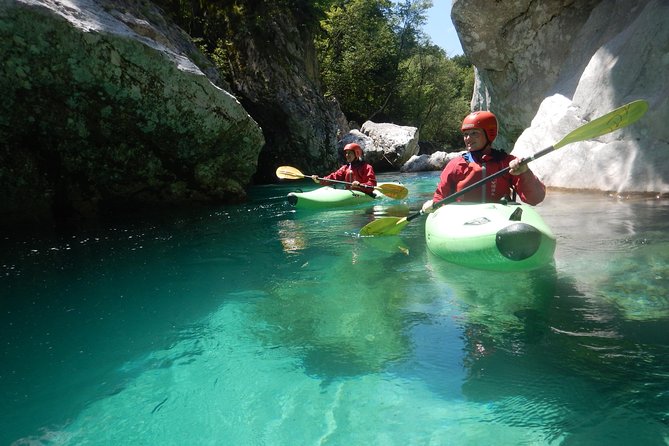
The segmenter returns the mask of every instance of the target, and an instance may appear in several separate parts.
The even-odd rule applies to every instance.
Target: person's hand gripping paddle
[[[649,107],[646,100],[636,100],[618,108],[572,131],[557,143],[523,159],[520,165],[524,165],[566,145],[576,142],[591,139],[614,131],[634,123],[644,115]],[[425,214],[422,210],[420,212],[414,213],[402,218],[396,217],[386,217],[375,220],[361,228],[360,235],[366,236],[387,235],[396,235],[411,221]],[[477,188],[490,181],[508,172],[511,168],[507,167],[457,192],[446,197],[432,205],[434,209],[454,201],[459,197],[471,190]]]

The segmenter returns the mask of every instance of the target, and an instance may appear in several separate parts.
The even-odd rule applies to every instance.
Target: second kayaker
[[[352,189],[360,191],[374,197],[373,191],[377,183],[374,169],[370,164],[362,160],[363,151],[359,144],[355,143],[349,143],[343,149],[347,164],[344,165],[336,171],[329,174],[319,180],[317,175],[310,176],[314,182],[323,185],[334,184],[326,180],[332,180],[349,182],[352,185],[346,185],[346,189]]]
[[[536,205],[543,201],[545,194],[545,186],[526,165],[519,165],[522,160],[503,151],[492,148],[492,144],[498,133],[498,123],[494,114],[488,111],[475,111],[464,118],[461,128],[467,152],[460,156],[449,161],[440,175],[440,181],[431,200],[426,201],[421,208],[427,213],[434,211],[433,204],[454,193],[458,192],[468,186],[507,167],[511,168],[509,172],[494,179],[478,188],[472,190],[459,197],[456,201],[479,202],[497,202],[504,198],[510,198],[514,191],[522,201],[531,205]]]

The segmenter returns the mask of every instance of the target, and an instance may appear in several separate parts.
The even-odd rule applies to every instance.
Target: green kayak
[[[323,209],[357,205],[366,203],[373,202],[374,198],[360,191],[341,189],[336,189],[329,186],[325,186],[306,192],[290,192],[288,195],[288,202],[297,208],[308,209]]]
[[[386,198],[385,195],[377,190],[373,190],[374,197],[356,190],[336,189],[330,186],[325,186],[310,191],[302,192],[291,192],[287,194],[288,202],[297,208],[306,209],[326,209],[343,207],[347,207],[376,202],[380,198]],[[397,184],[395,183],[380,183],[381,188],[385,184]]]
[[[535,269],[545,265],[552,261],[557,241],[551,230],[532,206],[520,203],[511,202],[506,204],[502,203],[456,203],[445,205],[428,215],[425,226],[426,243],[429,250],[437,256],[449,262],[477,269],[504,271],[519,271]]]

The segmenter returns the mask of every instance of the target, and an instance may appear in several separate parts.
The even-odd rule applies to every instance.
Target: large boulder
[[[552,2],[537,2],[529,0],[514,0],[506,2],[489,2],[485,0],[454,0],[452,16],[465,52],[476,67],[477,83],[471,106],[476,109],[489,109],[498,115],[501,125],[501,134],[496,144],[509,151],[515,143],[514,154],[522,155],[533,152],[558,141],[576,127],[634,99],[647,99],[651,107],[646,116],[630,127],[591,141],[573,144],[533,163],[532,168],[549,186],[594,189],[622,192],[669,192],[669,171],[666,158],[669,140],[665,119],[669,114],[669,86],[666,81],[669,3],[662,0],[616,1],[592,0],[559,0]]]
[[[465,152],[450,152],[438,151],[429,155],[425,154],[412,156],[401,168],[401,172],[409,172],[432,171],[442,170],[450,160],[460,156]]]
[[[363,150],[365,161],[372,165],[376,172],[393,171],[399,170],[410,158],[418,153],[418,129],[414,127],[400,126],[390,123],[375,123],[371,121],[366,121],[360,130],[352,129],[338,141],[337,146],[340,162],[344,162],[343,147],[350,143],[358,143]]]
[[[0,216],[4,222],[24,219],[28,216],[39,219],[91,212],[107,207],[184,203],[198,201],[237,202],[245,198],[245,189],[256,169],[258,155],[264,143],[261,129],[233,96],[215,84],[221,82],[184,33],[164,20],[160,12],[149,1],[127,2],[80,0],[66,5],[55,0],[17,0],[0,2],[0,89],[3,99],[0,105],[0,192],[3,197]]]
[[[375,123],[371,121],[366,121],[361,128],[361,132],[373,141],[373,145],[365,148],[365,158],[378,172],[399,170],[410,158],[418,153],[418,141],[419,133],[417,127],[405,126],[401,126],[390,123]]]
[[[228,3],[229,14],[236,14],[233,20],[220,20],[226,42],[226,65],[229,66],[232,90],[244,107],[262,127],[266,142],[259,156],[257,170],[253,180],[257,183],[277,182],[275,172],[277,167],[286,164],[297,166],[306,171],[317,172],[330,171],[338,166],[336,143],[350,128],[335,98],[325,98],[322,91],[312,28],[302,23],[298,13],[294,9],[283,6],[281,2],[242,2],[239,7]]]

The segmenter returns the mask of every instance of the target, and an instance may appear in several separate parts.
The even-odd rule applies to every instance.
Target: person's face
[[[478,128],[468,129],[463,132],[463,136],[466,149],[471,152],[480,150],[484,148],[487,144],[487,139],[485,134],[483,130]]]
[[[356,151],[351,150],[347,150],[344,152],[347,163],[350,163],[356,159],[355,152]]]

